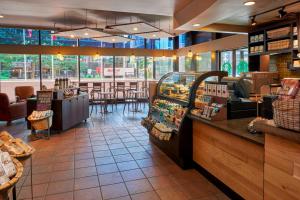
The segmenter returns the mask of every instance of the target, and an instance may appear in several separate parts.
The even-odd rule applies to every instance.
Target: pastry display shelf
[[[147,119],[141,123],[148,129],[150,140],[163,151],[183,169],[190,168],[192,165],[192,120],[186,116],[194,104],[197,89],[203,81],[213,77],[219,79],[219,80],[229,74],[227,72],[215,71],[210,71],[208,72],[194,73],[174,72],[164,75],[157,84],[157,93],[154,97],[151,103]],[[161,140],[151,133],[153,127],[155,126],[156,122],[164,124],[167,127],[173,130],[170,139],[166,140]],[[167,102],[156,102],[158,103],[162,103],[160,107],[156,107],[155,101],[165,101]],[[170,114],[170,119],[165,119],[165,115],[167,118]]]

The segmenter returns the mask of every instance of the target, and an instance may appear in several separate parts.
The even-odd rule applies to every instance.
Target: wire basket
[[[52,110],[50,116],[48,116],[44,118],[39,119],[35,119],[30,116],[29,115],[28,119],[31,123],[31,126],[36,130],[45,130],[51,127],[52,125],[53,112]]]
[[[273,110],[274,114],[273,116],[275,124],[280,127],[300,132],[300,100],[298,99],[288,99],[286,100],[277,100],[273,102]]]
[[[11,181],[9,181],[4,184],[0,186],[0,193],[1,193],[5,192],[4,193],[11,188],[18,182],[21,177],[23,173],[23,166],[17,159],[13,158],[12,159],[12,160],[15,166],[16,170],[16,175],[9,180]]]

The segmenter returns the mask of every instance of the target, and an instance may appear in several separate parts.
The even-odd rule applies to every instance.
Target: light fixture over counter
[[[103,37],[110,36],[110,34],[103,32],[99,30],[88,28],[83,28],[79,29],[75,29],[66,31],[62,31],[52,34],[53,35],[61,37],[69,38],[74,39],[88,38]]]
[[[96,38],[92,38],[92,39],[97,40],[102,42],[113,43],[118,43],[129,42],[133,40],[131,39],[130,38],[117,35],[113,35],[115,36],[109,36]]]
[[[117,24],[108,26],[108,28],[110,28],[117,29],[126,33],[132,34],[136,34],[148,32],[153,32],[160,31],[160,29],[148,23],[144,22],[132,22],[134,23]]]
[[[161,30],[162,31],[149,32],[139,33],[134,35],[148,39],[155,39],[164,38],[175,37],[175,35],[169,33]]]

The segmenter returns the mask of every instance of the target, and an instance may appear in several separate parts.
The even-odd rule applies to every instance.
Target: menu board
[[[36,110],[39,111],[51,110],[51,106],[53,93],[52,91],[37,91],[37,106]]]

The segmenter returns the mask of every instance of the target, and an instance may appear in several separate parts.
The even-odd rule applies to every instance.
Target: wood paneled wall
[[[265,139],[265,154],[264,177],[264,200],[300,200],[300,144],[285,139],[277,136],[266,134]]]
[[[241,196],[246,199],[255,200],[263,199],[263,177],[264,155],[264,147],[241,138],[230,133],[225,132],[198,121],[193,120],[193,160]]]

